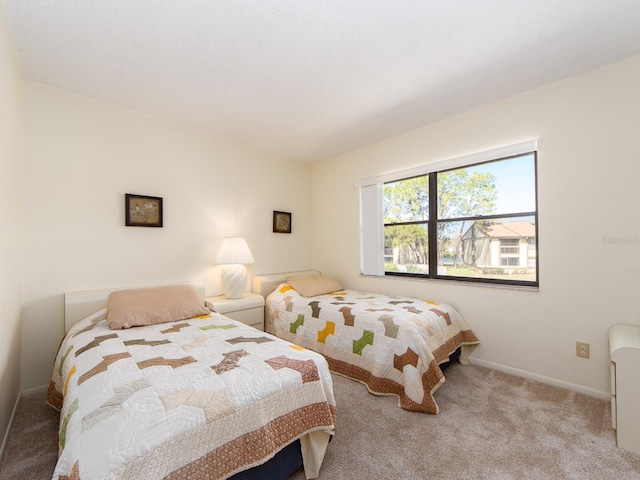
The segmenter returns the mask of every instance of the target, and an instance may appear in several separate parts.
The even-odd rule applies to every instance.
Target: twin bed
[[[459,359],[460,363],[467,364],[469,355],[479,342],[465,321],[452,306],[432,301],[403,297],[391,297],[381,294],[344,289],[337,283],[315,271],[306,271],[253,277],[253,291],[266,297],[265,331],[321,354],[327,359],[331,371],[364,383],[371,393],[398,396],[400,408],[429,413],[438,413],[439,408],[432,394],[444,381],[443,369],[454,359]]]
[[[443,367],[454,356],[464,364],[478,340],[452,306],[414,299],[389,297],[337,288],[315,270],[253,277],[253,291],[266,297],[265,333],[204,308],[204,288],[188,285],[130,290],[115,289],[65,294],[65,327],[68,331],[57,355],[46,400],[61,412],[59,435],[60,454],[53,478],[58,479],[284,479],[303,465],[307,478],[317,478],[330,437],[335,433],[336,410],[330,370],[364,383],[371,393],[397,395],[401,408],[431,413],[439,412],[432,393],[444,382]]]
[[[196,293],[195,310],[177,312],[179,320],[166,322],[177,310],[163,301],[171,297],[164,288],[141,289],[159,294],[133,315],[142,318],[137,327],[132,325],[126,312],[119,320],[134,328],[116,328],[111,313],[121,311],[107,306],[108,290],[67,294],[65,298],[65,321],[70,327],[59,349],[47,397],[48,403],[61,411],[59,434],[60,454],[53,478],[58,479],[248,479],[284,479],[303,464],[307,478],[317,477],[329,439],[335,430],[335,403],[329,369],[322,356],[205,309],[202,289],[191,287]],[[149,307],[157,310],[161,321],[157,323],[142,317]],[[117,307],[129,308],[128,298]],[[134,297],[131,307],[136,308],[141,303]]]

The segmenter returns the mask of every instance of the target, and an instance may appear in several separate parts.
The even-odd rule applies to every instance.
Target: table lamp
[[[242,237],[228,237],[223,240],[215,260],[215,264],[223,265],[221,273],[221,279],[225,297],[230,299],[241,298],[246,284],[247,276],[247,272],[244,265],[254,263],[254,259],[248,246],[246,240]]]

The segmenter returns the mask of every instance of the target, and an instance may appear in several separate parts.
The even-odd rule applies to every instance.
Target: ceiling
[[[614,61],[640,53],[640,1],[634,0],[249,0],[222,1],[218,0],[2,0],[24,77],[69,92],[180,122],[282,157],[311,163],[374,143],[415,128]]]

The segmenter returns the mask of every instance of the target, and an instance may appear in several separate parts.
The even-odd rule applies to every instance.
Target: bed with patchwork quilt
[[[296,440],[300,442],[306,477],[315,478],[318,474],[329,438],[335,431],[335,403],[328,365],[321,355],[215,313],[210,313],[183,320],[114,330],[107,325],[107,310],[103,309],[75,324],[67,333],[59,348],[46,400],[61,412],[59,435],[59,457],[53,479],[224,479],[265,463]]]
[[[479,341],[460,314],[452,306],[434,301],[383,295],[340,288],[334,291],[330,288],[321,289],[332,293],[306,292],[304,297],[292,281],[302,277],[293,277],[278,286],[266,298],[265,326],[267,331],[284,339],[320,353],[326,358],[332,371],[365,384],[371,393],[398,396],[400,408],[437,414],[439,409],[432,393],[445,381],[442,365],[448,363],[453,352],[458,352],[460,363],[467,364],[469,355]]]

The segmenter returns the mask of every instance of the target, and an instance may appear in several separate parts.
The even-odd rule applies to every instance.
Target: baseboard
[[[48,385],[44,385],[36,387],[35,387],[25,390],[22,391],[21,396],[26,396],[44,393],[46,393],[48,389]]]
[[[18,394],[7,426],[3,439],[2,444],[0,447],[0,463],[4,459],[4,455],[6,446],[8,442],[9,435],[14,421],[21,396],[22,395]]]
[[[590,388],[538,374],[523,370],[479,359],[472,358],[468,359],[470,363],[517,376],[533,380],[546,384],[563,388],[592,397],[598,398],[604,400],[611,400],[611,393]]]

